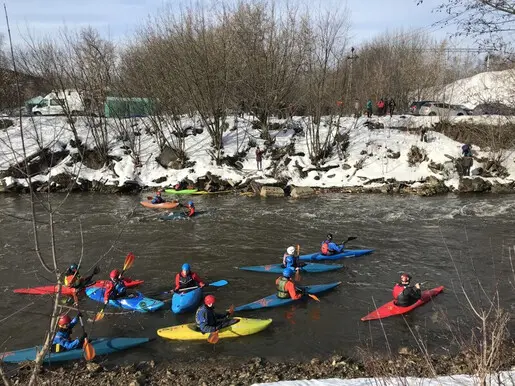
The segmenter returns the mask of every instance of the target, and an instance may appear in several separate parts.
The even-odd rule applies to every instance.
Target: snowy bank
[[[119,191],[128,184],[142,188],[170,187],[184,180],[193,185],[209,176],[213,187],[214,181],[224,186],[215,188],[248,190],[251,182],[264,185],[293,186],[327,189],[337,188],[350,191],[391,192],[395,191],[428,195],[450,191],[496,191],[495,187],[504,186],[499,191],[513,191],[515,168],[512,150],[503,151],[502,156],[473,145],[475,161],[472,172],[485,169],[485,165],[478,161],[498,156],[505,170],[503,178],[483,172],[483,177],[460,177],[460,171],[456,164],[461,155],[461,144],[431,129],[439,121],[439,117],[393,116],[354,119],[346,116],[340,119],[338,130],[330,128],[328,117],[323,118],[320,135],[322,142],[329,134],[330,142],[334,142],[335,135],[348,133],[348,143],[334,145],[331,154],[316,166],[311,162],[308,149],[314,138],[308,134],[306,117],[295,117],[291,120],[273,120],[272,144],[266,144],[250,117],[228,119],[228,127],[223,136],[222,163],[217,165],[212,158],[211,138],[198,119],[184,117],[181,123],[183,127],[192,127],[191,134],[185,138],[184,149],[188,158],[187,164],[182,168],[158,162],[162,152],[148,118],[131,119],[124,122],[107,119],[108,131],[107,146],[110,161],[101,165],[92,161],[81,163],[70,125],[64,117],[44,117],[24,118],[25,147],[33,178],[39,189],[64,189],[70,178],[78,177],[77,189],[94,190],[96,186],[110,187],[112,191]],[[0,132],[0,180],[7,191],[18,190],[27,183],[15,165],[23,165],[21,133],[19,123],[13,120],[14,126]],[[90,124],[85,118],[78,118],[75,125],[83,149],[90,151],[96,147]],[[515,122],[513,117],[484,116],[452,117],[452,122],[495,124]],[[255,149],[256,145],[266,150],[263,156],[263,171],[257,171]],[[132,128],[130,134],[121,135],[119,128],[121,123]],[[174,134],[173,127],[163,133],[171,140]],[[426,129],[425,141],[421,140],[421,129]],[[197,188],[204,189],[205,184],[199,184]]]

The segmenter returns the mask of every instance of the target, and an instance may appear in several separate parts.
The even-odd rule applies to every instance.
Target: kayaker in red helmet
[[[76,317],[72,319],[67,315],[61,315],[58,320],[58,329],[53,340],[51,348],[52,352],[61,352],[76,349],[81,347],[83,342],[87,335],[85,334],[80,338],[73,340],[71,338],[72,331],[73,327],[77,324],[79,316],[83,316],[79,312]]]
[[[406,307],[411,305],[417,302],[421,297],[421,293],[420,284],[416,282],[415,286],[410,286],[411,279],[410,275],[406,273],[402,273],[400,278],[400,282],[396,284],[393,289],[392,293],[394,300],[394,304],[400,307]]]
[[[109,299],[115,299],[126,295],[126,287],[123,279],[120,274],[119,270],[112,270],[110,274],[110,281],[107,283],[104,294],[104,304],[108,303]]]
[[[326,238],[326,239],[321,245],[321,253],[324,255],[330,255],[337,254],[343,252],[345,247],[343,243],[339,245],[333,242],[333,234],[329,233]]]
[[[214,311],[214,305],[216,301],[215,297],[212,295],[207,295],[204,299],[204,304],[199,307],[196,313],[195,320],[196,318],[196,324],[202,333],[210,333],[216,331],[233,324],[238,321],[235,319],[228,319],[232,314],[228,311],[224,314],[219,314]]]
[[[303,291],[298,291],[292,278],[294,271],[289,268],[284,268],[282,276],[276,279],[277,293],[277,297],[283,299],[290,298],[294,300],[300,299],[303,295]]]
[[[184,263],[181,268],[181,272],[177,273],[175,279],[175,286],[174,291],[178,291],[182,289],[194,287],[204,287],[205,283],[201,279],[196,273],[191,271],[191,267],[188,263]]]
[[[158,204],[163,203],[166,201],[162,198],[161,193],[161,192],[162,191],[158,190],[155,195],[151,202],[153,204]]]

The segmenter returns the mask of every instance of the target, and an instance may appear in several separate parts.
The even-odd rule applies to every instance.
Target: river
[[[112,360],[125,362],[154,359],[192,358],[222,354],[242,358],[258,356],[274,359],[296,358],[303,359],[328,355],[334,352],[352,355],[358,347],[370,347],[383,352],[386,348],[385,334],[391,349],[416,345],[410,329],[433,350],[445,350],[449,348],[448,321],[462,321],[469,331],[474,319],[459,288],[463,284],[474,302],[482,291],[477,282],[478,277],[488,295],[497,283],[501,305],[512,312],[515,308],[514,277],[507,248],[514,246],[513,217],[515,210],[515,196],[445,196],[428,198],[379,195],[354,195],[326,194],[310,200],[266,199],[235,196],[195,197],[196,208],[208,210],[207,214],[191,220],[163,222],[157,219],[158,212],[139,206],[140,197],[88,194],[70,195],[62,206],[56,208],[57,248],[59,262],[63,268],[81,256],[80,226],[83,231],[84,267],[90,268],[99,258],[102,272],[98,277],[105,278],[111,269],[121,268],[126,252],[133,251],[137,259],[127,275],[146,280],[140,291],[148,295],[171,288],[174,276],[184,262],[189,262],[201,277],[211,281],[226,279],[230,285],[210,291],[217,296],[219,310],[252,301],[274,292],[276,275],[239,271],[238,266],[277,263],[288,245],[300,244],[302,253],[315,252],[328,232],[332,232],[337,240],[358,236],[348,247],[376,249],[373,254],[343,261],[345,269],[325,274],[302,275],[302,285],[343,281],[336,290],[320,296],[321,303],[311,301],[294,306],[247,313],[243,316],[274,319],[271,328],[257,335],[226,341],[214,346],[204,343],[173,342],[159,338],[138,349],[117,356]],[[26,221],[29,211],[28,196],[2,196],[0,200],[0,280],[3,297],[0,307],[1,320],[33,301],[31,306],[1,323],[0,351],[17,349],[41,344],[48,321],[46,314],[52,305],[49,297],[18,295],[11,291],[15,288],[50,284],[50,277],[37,262],[34,252],[30,222]],[[405,316],[364,323],[359,319],[379,305],[389,301],[392,287],[402,271],[408,271],[428,288],[444,285],[447,292]],[[176,316],[167,308],[152,314],[109,315],[95,325],[89,336],[155,336],[156,329],[193,320],[193,315]],[[43,251],[48,258],[48,226],[41,224]],[[99,305],[86,298],[80,305],[86,310],[98,310]],[[65,196],[53,195],[52,202],[58,204]]]

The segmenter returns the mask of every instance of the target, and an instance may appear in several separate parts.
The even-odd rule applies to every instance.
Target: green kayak
[[[169,189],[165,189],[165,193],[179,195],[195,195],[208,194],[208,192],[204,191],[199,191],[196,189],[187,189],[181,190]]]

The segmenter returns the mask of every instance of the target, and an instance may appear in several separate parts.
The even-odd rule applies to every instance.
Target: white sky
[[[167,6],[177,11],[196,2],[180,0],[45,0],[5,0],[8,10],[14,42],[19,45],[29,32],[35,36],[52,34],[64,27],[71,29],[92,25],[104,36],[116,41],[123,41],[133,33],[137,27],[143,24],[148,16],[156,15]],[[445,16],[431,11],[440,2],[436,0],[425,1],[423,5],[417,6],[415,0],[347,0],[347,6],[351,13],[351,17],[353,44],[357,45],[361,42],[386,31],[415,29],[427,32],[436,38],[445,38],[452,29],[441,29],[433,26],[434,22]],[[311,11],[318,12],[319,8],[331,11],[341,11],[345,6],[345,0],[290,0],[290,3],[300,3]],[[469,41],[462,39],[453,43],[458,47],[473,47]],[[1,33],[6,34],[6,24],[2,15],[2,26]],[[285,4],[287,0],[275,0],[280,7]],[[202,0],[206,2],[218,2],[215,0]]]

